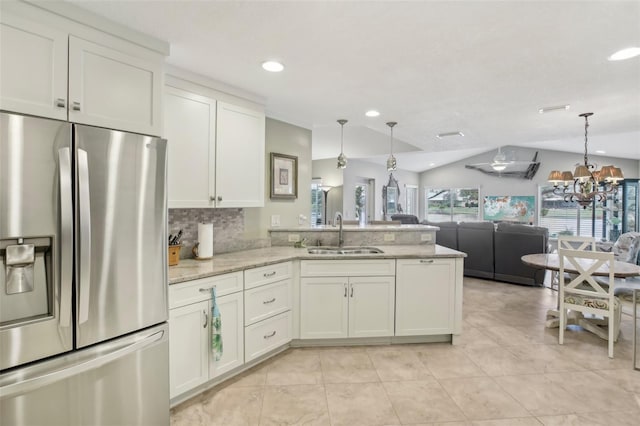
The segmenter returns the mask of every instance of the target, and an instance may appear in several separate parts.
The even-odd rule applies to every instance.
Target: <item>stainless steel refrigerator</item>
[[[169,425],[169,407],[167,268],[166,191],[166,141],[159,138],[15,114],[0,113],[0,424],[8,425]]]

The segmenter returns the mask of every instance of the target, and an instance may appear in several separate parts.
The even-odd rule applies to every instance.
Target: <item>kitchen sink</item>
[[[378,248],[372,247],[337,247],[319,246],[317,247],[308,248],[308,254],[342,255],[357,254],[378,254],[384,252]]]

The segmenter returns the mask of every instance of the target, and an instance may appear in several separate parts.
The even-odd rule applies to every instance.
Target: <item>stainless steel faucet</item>
[[[339,221],[339,241],[338,246],[341,247],[344,245],[343,230],[343,220],[342,213],[338,211],[335,214],[334,218],[334,222],[333,226],[335,227],[337,222]]]

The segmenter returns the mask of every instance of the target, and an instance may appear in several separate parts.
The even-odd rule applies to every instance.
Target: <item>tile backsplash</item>
[[[240,208],[215,209],[211,208],[202,208],[198,209],[168,209],[168,232],[175,235],[181,228],[183,230],[182,245],[180,258],[193,258],[192,249],[197,239],[197,223],[213,223],[213,230],[214,254],[266,247],[270,245],[270,239],[246,239],[244,235],[244,211]]]

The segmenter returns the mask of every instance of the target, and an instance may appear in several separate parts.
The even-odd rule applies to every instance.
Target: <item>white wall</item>
[[[465,168],[465,164],[471,164],[491,161],[497,152],[493,151],[430,170],[420,173],[420,213],[424,212],[424,188],[461,188],[480,188],[480,200],[487,195],[533,195],[537,197],[538,185],[547,185],[547,178],[551,170],[574,170],[576,163],[582,163],[584,158],[581,154],[547,150],[540,150],[516,147],[506,147],[516,151],[517,160],[528,161],[532,159],[536,151],[538,151],[538,160],[541,164],[536,176],[531,180],[493,176],[484,174],[479,171]],[[589,161],[600,166],[613,164],[622,169],[626,178],[638,178],[640,174],[640,161],[635,160],[589,155]]]
[[[346,169],[336,169],[336,159],[313,160],[313,177],[322,179],[324,185],[340,187],[340,191],[333,189],[329,192],[328,209],[328,217],[332,218],[335,211],[341,211],[345,220],[355,220],[355,198],[354,193],[356,185],[369,179],[373,179],[374,192],[373,196],[374,202],[373,220],[382,220],[382,188],[389,181],[389,173],[384,165],[354,159],[350,159]],[[397,170],[392,173],[398,181],[401,193],[401,205],[406,206],[404,185],[419,185],[419,173],[402,170]],[[341,200],[334,199],[337,195],[341,195]]]
[[[311,193],[310,189],[311,175],[311,131],[307,129],[269,118],[266,120],[265,163],[265,206],[261,208],[245,208],[245,238],[268,238],[268,230],[271,226],[271,215],[280,215],[280,226],[299,226],[298,218],[300,214],[304,215],[308,220],[303,224],[308,225],[311,208]],[[273,200],[269,199],[270,189],[270,152],[298,156],[298,197],[293,200]]]

